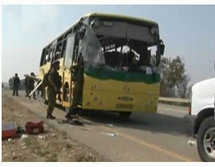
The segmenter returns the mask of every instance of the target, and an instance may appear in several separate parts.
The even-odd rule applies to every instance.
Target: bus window
[[[49,61],[51,61],[53,57],[54,49],[51,49],[51,51],[49,55]]]
[[[45,49],[43,49],[41,58],[40,65],[41,67],[44,63],[45,55]]]
[[[60,58],[61,58],[62,48],[62,42],[60,43],[58,43],[57,46],[54,58],[54,60],[56,60]]]
[[[43,65],[47,63],[49,58],[49,56],[48,49],[45,49],[45,52],[43,61]]]
[[[62,53],[61,57],[65,57],[66,47],[66,40],[63,41],[63,46]]]
[[[69,36],[67,40],[66,49],[65,58],[64,65],[69,68],[71,67],[72,63],[73,56],[74,44],[75,37],[73,33],[72,35]]]
[[[84,60],[88,65],[93,66],[97,66],[104,65],[105,63],[104,55],[102,54],[103,52],[102,47],[96,35],[91,28],[87,27],[86,26],[86,30],[85,35],[81,44],[81,48],[80,49],[83,56]]]

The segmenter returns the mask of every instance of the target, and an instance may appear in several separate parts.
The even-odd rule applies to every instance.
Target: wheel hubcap
[[[211,128],[205,133],[203,143],[205,151],[207,155],[208,156],[212,158],[215,158],[215,127]]]

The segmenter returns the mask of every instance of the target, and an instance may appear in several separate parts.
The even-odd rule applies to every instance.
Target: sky
[[[190,84],[193,84],[199,81],[213,77],[215,74],[214,64],[215,58],[215,5],[112,5],[107,5],[2,5],[2,81],[7,82],[15,73],[19,74],[20,78],[24,78],[24,74],[28,74],[31,72],[38,74],[39,70],[39,65],[42,49],[45,46],[71,26],[87,13],[96,12],[119,14],[143,18],[155,21],[159,24],[160,36],[163,40],[165,45],[165,52],[163,56],[174,58],[179,55],[185,63],[186,73],[190,76],[191,80]]]

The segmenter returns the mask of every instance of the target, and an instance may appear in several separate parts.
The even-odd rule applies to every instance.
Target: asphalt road
[[[127,156],[124,160],[133,161],[177,161],[200,161],[196,148],[196,147],[188,145],[190,125],[187,116],[187,107],[182,107],[176,106],[163,104],[159,104],[158,110],[158,114],[142,113],[133,113],[129,121],[124,121],[119,119],[118,115],[111,113],[98,112],[92,111],[85,116],[89,120],[100,125],[105,127],[106,131],[109,133],[115,134],[117,135],[111,138],[122,138],[118,141],[120,146],[117,145],[113,147],[120,152],[126,152]]]
[[[88,111],[80,118],[83,123],[83,126],[79,126],[63,123],[65,112],[58,108],[54,110],[54,114],[57,118],[57,120],[45,120],[60,131],[64,132],[72,138],[94,149],[99,153],[108,159],[108,161],[131,162],[172,162],[200,161],[196,148],[188,145],[187,142],[189,138],[187,134],[189,127],[187,116],[187,109],[184,107],[180,107],[169,105],[159,104],[158,110],[158,114],[142,113],[133,113],[128,121],[119,119],[117,114],[106,112],[92,111]],[[47,106],[40,101],[30,100],[24,97],[11,97],[18,101],[23,105],[29,108],[29,110],[41,116],[41,118],[45,118]]]

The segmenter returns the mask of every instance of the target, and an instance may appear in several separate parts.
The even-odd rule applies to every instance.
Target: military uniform
[[[20,81],[20,80],[17,74],[15,74],[15,76],[13,86],[13,97],[14,95],[19,96],[18,92]]]
[[[79,66],[78,66],[75,74],[74,75],[74,83],[73,94],[72,107],[71,105],[72,109],[74,108],[77,108],[77,106],[81,97],[83,88],[83,66],[81,65]]]
[[[28,80],[27,84],[29,93],[34,89],[34,79],[30,78],[28,78]],[[36,99],[36,95],[34,91],[33,96],[33,98]],[[31,73],[31,76],[35,77],[34,73]],[[30,95],[29,98],[31,98]]]
[[[25,89],[26,96],[27,98],[29,94],[28,83],[29,78],[27,76],[24,81]]]
[[[72,102],[71,107],[69,113],[64,116],[68,119],[70,119],[71,115],[76,114],[77,112],[77,107],[79,103],[80,99],[81,100],[83,88],[83,75],[84,67],[83,58],[81,57],[79,57],[78,64],[75,68],[74,74],[72,78],[74,86],[73,88],[72,97]]]
[[[55,85],[55,87],[50,83],[48,83],[48,105],[47,114],[46,118],[54,119],[56,117],[52,116],[52,115],[56,102],[56,95],[60,92],[60,88],[62,84],[61,82],[61,78],[58,73],[56,69],[55,71],[53,67],[49,73],[49,80],[52,80],[54,85]]]
[[[48,106],[47,113],[48,115],[52,115],[56,102],[56,96],[58,92],[58,91],[55,90],[53,86],[49,83],[48,86]],[[57,85],[56,82],[56,77],[57,79],[59,75],[57,71],[55,71],[51,70],[49,74],[51,78],[54,82],[55,85]]]

